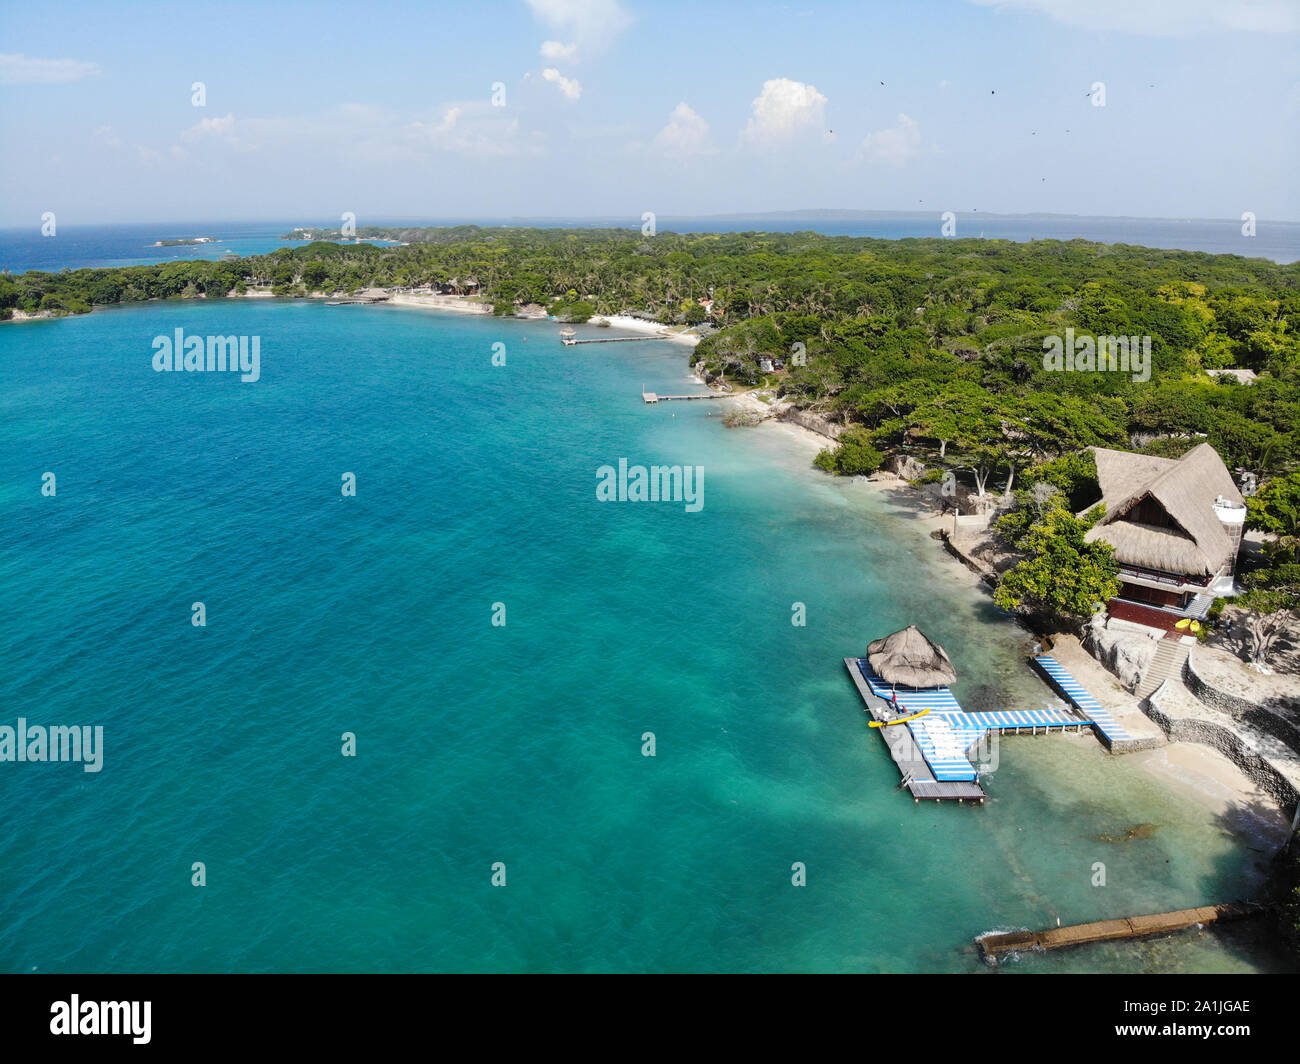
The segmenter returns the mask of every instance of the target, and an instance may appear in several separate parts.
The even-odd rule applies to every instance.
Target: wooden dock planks
[[[656,403],[661,401],[688,400],[722,399],[731,398],[743,393],[707,393],[672,395],[660,395],[656,393],[643,391],[642,398],[645,403]]]
[[[1033,949],[1053,949],[1104,941],[1127,939],[1180,930],[1191,926],[1251,918],[1266,911],[1262,905],[1246,902],[1234,902],[1157,914],[1100,921],[1043,930],[988,934],[976,938],[976,944],[988,960],[1007,953]]]

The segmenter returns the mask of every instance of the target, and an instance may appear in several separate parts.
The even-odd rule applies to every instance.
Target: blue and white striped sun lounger
[[[977,778],[976,770],[964,753],[970,744],[963,739],[963,733],[955,731],[943,717],[924,717],[906,724],[936,779],[942,781],[971,781]]]
[[[1095,728],[1109,741],[1126,740],[1133,738],[1125,728],[1059,664],[1052,655],[1043,654],[1035,657],[1035,663],[1075,707],[1094,724]]]
[[[986,729],[981,727],[971,727],[965,722],[969,719],[946,687],[920,689],[891,685],[875,674],[865,659],[857,659],[857,666],[873,693],[882,699],[895,701],[900,713],[918,713],[926,709],[931,712],[905,725],[937,781],[975,781],[978,773],[964,753],[981,738]]]

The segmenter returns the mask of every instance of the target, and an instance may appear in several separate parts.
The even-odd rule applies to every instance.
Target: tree
[[[1296,615],[1293,607],[1295,596],[1281,590],[1251,592],[1242,598],[1239,603],[1248,610],[1242,622],[1248,637],[1248,651],[1251,663],[1262,671],[1268,671],[1267,660],[1279,638],[1287,631]]]
[[[1246,499],[1250,526],[1276,536],[1271,553],[1288,555],[1294,558],[1300,553],[1300,470],[1283,477],[1276,477],[1266,482],[1256,494]]]
[[[1014,492],[1015,503],[1012,509],[995,522],[994,528],[996,535],[1014,549],[1019,549],[1024,538],[1033,527],[1039,524],[1049,511],[1064,509],[1065,500],[1059,489],[1050,483],[1041,480],[1034,483],[1030,489]]]
[[[310,262],[303,267],[301,276],[304,284],[312,291],[320,290],[329,275],[329,270],[323,262]]]
[[[844,432],[839,438],[839,447],[834,451],[822,450],[813,461],[818,468],[841,475],[867,475],[878,470],[883,463],[885,456],[873,446],[869,435],[860,428]]]
[[[975,478],[977,495],[985,496],[988,477],[1001,465],[1009,465],[1008,492],[1011,488],[1022,447],[1014,441],[1025,435],[1023,424],[1011,412],[1011,404],[980,387],[964,386],[945,391],[940,397],[915,408],[909,419],[914,431],[921,436],[941,440],[940,457],[944,457],[949,442],[961,451]]]
[[[1028,556],[1002,576],[994,595],[996,604],[1005,610],[1038,615],[1057,621],[1083,622],[1092,615],[1098,606],[1120,593],[1113,547],[1103,541],[1085,543],[1084,536],[1102,514],[1099,506],[1085,518],[1077,518],[1063,509],[1052,509],[1024,535],[1021,543]]]

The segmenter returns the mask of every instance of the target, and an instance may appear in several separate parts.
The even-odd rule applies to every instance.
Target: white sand
[[[590,320],[589,324],[598,325],[600,321],[606,321],[612,327],[628,331],[652,334],[694,347],[700,340],[699,336],[681,331],[679,327],[663,325],[624,315],[597,315]]]
[[[493,307],[489,304],[457,296],[429,295],[419,295],[406,293],[390,294],[386,301],[388,305],[416,307],[426,309],[485,315],[490,315]]]

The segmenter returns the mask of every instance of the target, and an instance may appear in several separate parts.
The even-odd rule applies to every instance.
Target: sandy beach
[[[700,337],[696,334],[684,332],[681,327],[664,325],[624,315],[596,315],[586,324],[599,326],[602,321],[607,323],[611,327],[626,331],[650,334],[690,346],[694,346],[699,343]]]
[[[459,313],[486,315],[492,315],[492,308],[490,304],[469,300],[464,297],[402,293],[389,293],[387,299],[382,301],[389,305],[413,307]]]

